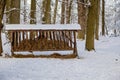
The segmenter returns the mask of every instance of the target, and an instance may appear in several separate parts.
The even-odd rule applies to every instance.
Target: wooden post
[[[76,31],[73,31],[74,37],[74,49],[73,54],[74,52],[75,56],[78,56],[77,49],[76,38]]]
[[[55,38],[55,31],[53,31],[53,49],[56,49],[56,45]]]
[[[59,43],[59,49],[63,48],[62,47],[61,43],[62,41],[61,35],[61,31],[58,31],[58,35]]]
[[[65,38],[64,31],[62,31],[62,36],[64,48],[65,50]]]
[[[11,54],[13,57],[14,53],[14,31],[9,32],[12,34],[11,37],[11,44],[12,42],[11,47],[12,45],[11,50],[12,54]]]
[[[58,50],[60,46],[60,41],[59,36],[60,38],[59,31],[56,31],[56,42],[58,43],[56,43]]]
[[[69,31],[70,43],[70,48],[72,48],[72,33],[71,32],[73,31]]]
[[[19,35],[18,31],[16,31],[16,48],[18,48],[19,43],[18,39],[19,40],[18,34]]]

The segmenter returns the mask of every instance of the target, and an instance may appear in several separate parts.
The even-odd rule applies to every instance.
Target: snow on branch
[[[90,5],[91,7],[91,4],[89,0],[87,2],[75,1],[75,3],[79,3],[89,7]],[[67,4],[67,2],[65,0],[64,3]],[[59,0],[59,2],[63,2],[63,1]]]
[[[9,10],[4,12],[4,14],[8,13],[15,10],[21,10],[17,8],[12,8]]]

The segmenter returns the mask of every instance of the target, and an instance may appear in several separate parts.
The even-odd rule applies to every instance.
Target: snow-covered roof
[[[80,30],[81,28],[79,24],[8,24],[10,25],[5,25],[5,30]]]

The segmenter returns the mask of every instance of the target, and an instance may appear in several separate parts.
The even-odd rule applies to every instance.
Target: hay
[[[24,39],[26,40],[23,40],[20,42],[19,43],[17,46],[13,46],[15,52],[16,51],[38,51],[51,50],[62,50],[71,49],[73,48],[69,47],[69,45],[68,44],[63,42],[64,41],[56,41],[58,40],[54,41],[54,42],[53,44],[53,40],[40,39],[38,40],[30,40]]]

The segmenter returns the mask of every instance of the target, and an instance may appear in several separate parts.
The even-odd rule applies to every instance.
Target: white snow
[[[42,58],[8,58],[0,57],[0,80],[120,80],[120,37],[101,37],[100,40],[95,42],[96,51],[89,52],[85,51],[84,48],[85,41],[83,41],[77,40],[78,51],[80,59],[74,58],[76,59],[66,59]],[[10,51],[8,47],[6,46],[9,44],[5,45],[4,46],[4,53],[10,53]],[[2,35],[4,36],[3,33]]]
[[[81,28],[79,24],[36,24],[38,25],[33,24],[29,25],[30,24],[8,24],[10,25],[5,25],[5,29],[8,30],[32,30],[30,29],[35,30],[80,30]]]

